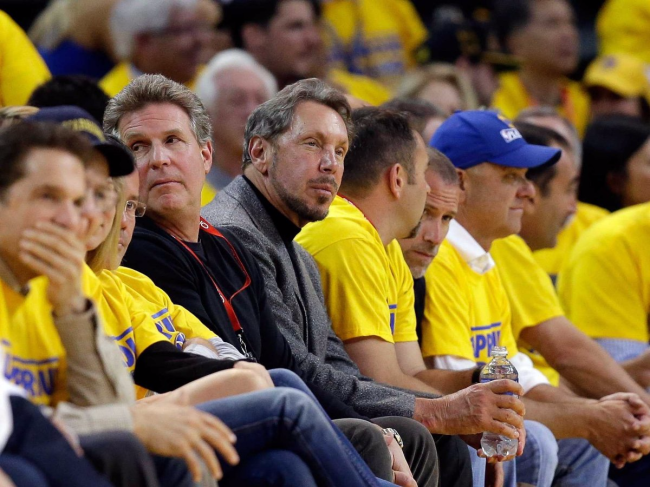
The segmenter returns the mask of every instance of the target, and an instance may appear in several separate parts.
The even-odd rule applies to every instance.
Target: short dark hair
[[[0,129],[0,198],[4,198],[8,189],[24,176],[25,166],[25,160],[32,149],[56,149],[67,152],[76,156],[85,163],[92,157],[93,149],[87,138],[79,133],[52,123],[22,122]]]
[[[243,48],[242,30],[245,25],[252,24],[256,24],[265,28],[277,13],[278,7],[284,0],[238,0],[229,2],[221,2],[223,17],[218,27],[228,32],[235,47]],[[321,8],[318,0],[302,0],[309,3],[314,10],[316,17],[320,18],[321,12]]]
[[[242,168],[245,168],[252,163],[248,148],[250,141],[253,137],[258,136],[274,144],[278,137],[290,128],[296,107],[301,103],[310,101],[324,105],[337,112],[342,118],[346,126],[349,140],[352,134],[353,126],[351,119],[351,108],[344,94],[330,86],[323,81],[315,78],[301,80],[287,86],[273,97],[256,108],[248,118],[245,129],[242,162]]]
[[[532,7],[534,0],[495,0],[491,17],[491,22],[492,30],[501,48],[504,52],[508,52],[507,44],[510,37],[516,32],[526,27],[530,21],[532,16]]]
[[[615,211],[623,207],[621,195],[614,193],[610,187],[608,180],[611,175],[617,175],[626,176],[629,159],[643,146],[650,137],[650,125],[636,117],[619,115],[596,118],[588,127],[583,142],[583,162],[578,196],[580,201],[596,205],[611,211]]]
[[[446,119],[447,115],[443,110],[432,103],[424,100],[403,97],[399,97],[388,101],[381,105],[381,107],[392,111],[404,113],[408,118],[412,128],[422,135],[428,121],[433,118],[439,118]]]
[[[401,164],[405,169],[408,175],[408,183],[414,183],[414,165],[413,158],[416,147],[416,135],[410,125],[406,115],[379,107],[364,107],[352,111],[352,119],[355,129],[355,133],[344,163],[345,168],[341,185],[341,193],[353,196],[364,196],[377,185],[383,172],[388,168],[397,163]]]
[[[570,150],[570,143],[562,135],[551,129],[525,122],[515,122],[515,126],[519,131],[525,140],[530,144],[549,146],[553,144],[559,145],[562,150]],[[557,168],[555,164],[552,165],[544,165],[529,169],[526,174],[527,179],[531,180],[539,189],[541,196],[548,196],[549,192],[549,184],[554,179],[557,174]]]
[[[27,105],[41,108],[67,105],[71,105],[79,107],[85,110],[92,115],[94,119],[101,123],[105,110],[110,98],[91,78],[79,75],[62,75],[55,76],[35,89],[28,100]]]
[[[433,171],[437,176],[441,178],[444,183],[448,185],[459,185],[459,177],[456,168],[447,156],[434,147],[428,147],[427,152],[429,156],[428,170]]]

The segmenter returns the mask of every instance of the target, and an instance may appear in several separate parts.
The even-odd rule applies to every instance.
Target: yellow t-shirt
[[[218,191],[207,181],[205,181],[202,188],[201,195],[201,207],[205,206],[213,200],[216,195]]]
[[[600,10],[596,24],[596,29],[599,39],[600,54],[605,55],[621,53],[629,53],[650,64],[650,3],[646,0],[608,0]]]
[[[560,300],[570,320],[592,338],[628,339],[648,343],[650,337],[648,331],[650,308],[650,202],[621,210],[596,223],[584,233],[575,246],[558,281]]]
[[[52,78],[48,68],[36,49],[25,33],[5,12],[0,10],[0,106],[25,105],[35,88]]]
[[[114,97],[116,95],[135,78],[130,63],[126,61],[123,61],[119,63],[100,80],[98,84],[110,97]],[[195,78],[185,85],[191,90],[194,91],[196,80],[201,70],[200,68]]]
[[[517,72],[503,73],[499,78],[499,87],[493,96],[491,106],[499,110],[508,118],[514,120],[521,111],[527,108],[536,106],[537,102],[529,95]],[[564,84],[563,91],[564,102],[556,107],[560,113],[571,121],[576,127],[580,135],[583,135],[590,117],[590,102],[588,96],[579,83],[567,79]]]
[[[4,374],[7,379],[25,390],[30,401],[40,405],[54,406],[59,402],[67,399],[66,374],[66,354],[51,314],[51,308],[46,294],[48,282],[46,277],[39,277],[29,282],[30,290],[26,297],[17,293],[0,280],[0,340],[6,359]]]
[[[414,304],[413,280],[396,239],[385,247],[377,231],[358,208],[342,198],[337,196],[331,206],[327,217],[322,221],[309,224],[295,238],[315,259],[320,271],[325,301],[334,331],[344,341],[361,337],[378,337],[390,343],[417,341]]]
[[[141,334],[158,333],[181,350],[186,338],[202,338],[207,340],[217,337],[215,333],[208,329],[203,323],[184,307],[174,304],[166,293],[158,287],[145,275],[135,270],[125,267],[119,267],[114,273],[119,277],[136,303],[151,316],[156,328],[151,327],[151,321],[142,322],[135,330],[136,342],[144,339],[145,343],[153,340],[139,336]]]
[[[555,281],[570,254],[573,247],[582,233],[594,223],[610,214],[608,211],[597,206],[581,202],[577,203],[577,211],[572,221],[558,234],[556,247],[546,249],[541,249],[533,252],[533,256],[538,263],[545,271]]]
[[[511,327],[511,315],[509,303],[497,270],[493,268],[484,274],[480,274],[471,269],[459,253],[448,241],[444,241],[440,247],[438,254],[425,273],[426,290],[421,346],[423,357],[450,355],[473,361],[479,364],[490,362],[489,353],[493,346],[507,346],[509,356],[516,356],[517,350]]]
[[[548,275],[534,260],[531,249],[522,238],[517,235],[513,235],[507,238],[496,240],[489,251],[495,262],[510,304],[512,318],[512,331],[517,343],[518,349],[530,357],[534,366],[544,374],[552,385],[557,386],[559,382],[559,375],[538,352],[521,338],[521,332],[526,328],[535,326],[552,318],[564,315],[552,282]]]
[[[416,65],[415,50],[426,40],[427,32],[414,7],[409,0],[328,0],[323,3],[323,18],[325,22],[324,36],[333,67],[384,81],[390,86],[409,69]]]
[[[366,76],[360,75],[356,75],[340,69],[331,69],[328,73],[328,80],[339,86],[345,91],[351,95],[372,105],[377,106],[389,101],[392,97],[391,91],[381,83]]]

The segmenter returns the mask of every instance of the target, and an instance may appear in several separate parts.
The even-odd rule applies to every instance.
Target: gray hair
[[[518,121],[535,124],[531,119],[538,118],[553,118],[563,123],[566,127],[571,138],[568,140],[570,147],[574,154],[576,159],[575,163],[579,166],[581,165],[582,157],[582,143],[575,125],[567,118],[559,113],[555,108],[547,106],[539,106],[525,109],[520,112],[516,119]]]
[[[120,59],[131,59],[135,37],[139,34],[164,30],[170,25],[172,11],[176,9],[187,10],[196,8],[198,0],[121,0],[113,8],[109,21],[109,27],[115,51]]]
[[[125,115],[143,109],[149,104],[168,103],[174,104],[185,111],[189,118],[190,127],[198,143],[201,147],[212,140],[212,128],[208,114],[198,97],[186,87],[159,74],[147,74],[137,77],[132,81],[114,97],[110,100],[105,112],[103,124],[104,131],[122,140],[118,128],[119,120]]]
[[[273,97],[278,91],[277,83],[272,73],[254,59],[254,57],[244,50],[233,48],[217,53],[210,61],[202,72],[197,81],[195,91],[205,106],[212,106],[218,97],[218,90],[214,81],[221,72],[231,68],[243,68],[253,72],[259,77],[264,84],[266,88],[268,98]]]
[[[343,118],[348,134],[348,140],[351,140],[353,128],[350,105],[344,95],[321,80],[314,78],[299,81],[282,89],[278,94],[255,109],[248,119],[246,126],[243,149],[242,168],[246,167],[252,163],[248,148],[250,141],[254,136],[258,136],[272,143],[291,126],[295,109],[300,103],[310,101],[322,104],[334,110]]]

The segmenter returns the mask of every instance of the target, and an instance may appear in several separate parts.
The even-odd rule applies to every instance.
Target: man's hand
[[[267,369],[263,366],[259,364],[245,361],[239,361],[234,364],[233,368],[238,369],[242,369],[247,370],[253,372],[263,379],[264,383],[270,388],[275,387]]]
[[[647,406],[636,394],[628,393],[617,393],[603,398],[588,407],[593,408],[589,415],[591,428],[588,440],[618,468],[622,468],[625,464],[636,461],[650,452],[650,412]]]
[[[20,241],[20,252],[19,257],[22,262],[36,273],[47,276],[49,280],[47,295],[56,316],[63,316],[70,313],[83,311],[86,305],[86,299],[83,294],[81,280],[83,265],[86,251],[84,245],[73,232],[54,223],[46,221],[35,222],[34,228],[29,228],[24,231]]]
[[[403,451],[393,436],[384,434],[385,441],[391,455],[394,478],[393,483],[403,487],[417,487],[417,484],[413,476],[409,466],[404,456]]]
[[[426,426],[430,431],[441,434],[454,435],[469,435],[488,431],[512,438],[519,438],[519,432],[523,427],[524,404],[515,395],[523,395],[524,391],[520,384],[510,380],[503,379],[481,384],[476,384],[460,391],[435,400],[416,398],[416,404],[414,418]]]
[[[0,487],[16,487],[12,480],[8,477],[4,471],[0,469]]]
[[[135,406],[131,408],[134,425],[134,433],[150,452],[165,456],[184,458],[195,481],[200,481],[201,473],[200,457],[217,480],[222,477],[222,470],[215,453],[215,449],[229,464],[234,465],[239,462],[239,457],[233,445],[237,439],[232,431],[216,417],[192,407],[182,406],[161,402]]]
[[[481,458],[485,458],[488,465],[491,464],[501,463],[512,460],[517,457],[522,455],[523,453],[526,441],[526,432],[525,428],[520,428],[516,430],[519,434],[517,452],[513,455],[509,456],[495,455],[488,457],[484,452],[480,444],[482,436],[482,434],[468,435],[459,435],[461,439],[467,443],[470,446],[477,450],[477,455]]]

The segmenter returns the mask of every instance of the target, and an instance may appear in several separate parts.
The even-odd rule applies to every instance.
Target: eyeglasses
[[[126,203],[124,213],[130,218],[140,217],[144,216],[146,209],[146,205],[138,201],[132,200],[127,200]]]
[[[86,200],[91,200],[95,204],[97,209],[102,212],[107,211],[114,207],[117,202],[118,195],[116,190],[111,181],[110,183],[94,188],[89,188],[86,195]]]

